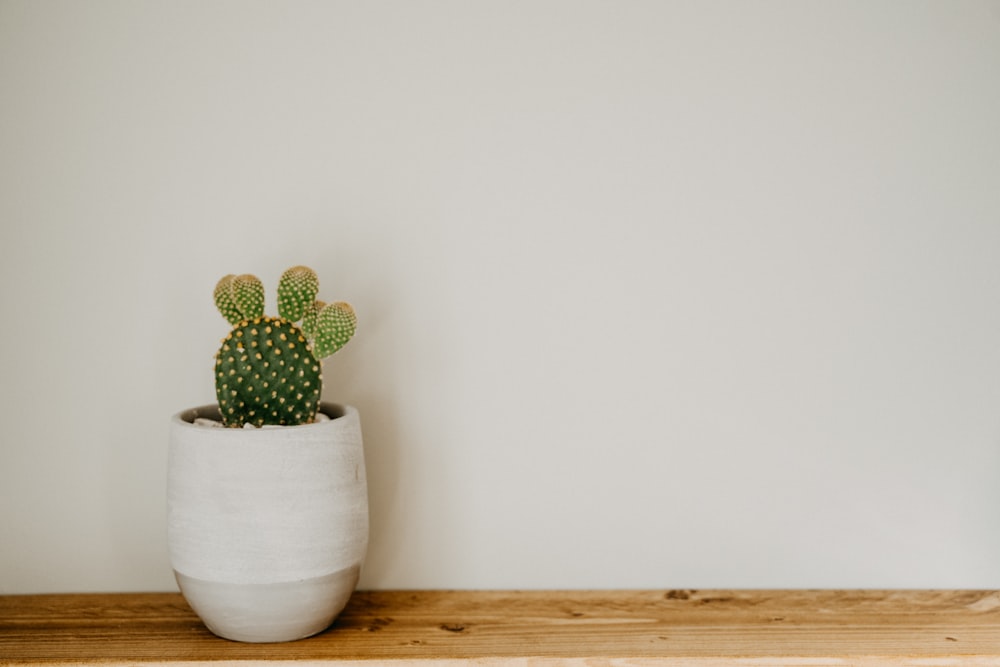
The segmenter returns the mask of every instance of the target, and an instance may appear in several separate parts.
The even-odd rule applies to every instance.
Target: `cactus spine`
[[[306,424],[314,421],[319,405],[322,388],[321,360],[337,351],[350,340],[356,328],[356,317],[350,305],[342,302],[327,305],[316,299],[319,285],[316,273],[307,267],[295,266],[282,273],[278,288],[278,318],[264,315],[264,291],[261,281],[252,275],[228,275],[219,280],[214,293],[216,307],[233,328],[223,341],[216,356],[215,372],[217,397],[224,424],[229,427]],[[302,328],[295,323],[301,320]]]

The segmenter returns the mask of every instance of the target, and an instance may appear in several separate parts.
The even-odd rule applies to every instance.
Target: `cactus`
[[[233,327],[222,343],[216,356],[216,393],[224,425],[228,427],[305,424],[314,421],[319,405],[322,388],[321,360],[343,347],[353,335],[357,324],[355,313],[349,304],[342,302],[327,304],[316,299],[319,285],[316,273],[307,267],[295,266],[282,273],[278,288],[278,317],[264,315],[264,290],[260,279],[248,274],[224,276],[216,285],[214,297],[218,310]]]

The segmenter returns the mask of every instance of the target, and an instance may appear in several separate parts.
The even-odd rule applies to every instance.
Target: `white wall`
[[[706,2],[560,0],[321,2],[0,0],[0,527],[0,592],[174,589],[163,532],[166,423],[172,412],[213,400],[210,359],[227,327],[212,306],[211,289],[224,272],[256,272],[271,288],[284,267],[305,262],[320,271],[325,296],[353,301],[362,322],[357,339],[326,364],[327,399],[355,403],[363,414],[371,493],[372,539],[363,587],[1000,587],[1000,5],[996,1]]]

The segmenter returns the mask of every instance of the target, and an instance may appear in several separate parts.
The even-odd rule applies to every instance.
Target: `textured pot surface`
[[[321,410],[333,419],[304,426],[256,429],[212,428],[192,425],[194,417],[218,414],[213,405],[176,414],[171,421],[168,473],[168,538],[171,561],[179,585],[189,603],[214,634],[241,641],[286,641],[311,635],[326,629],[345,605],[356,584],[367,546],[368,536],[367,490],[359,414],[353,407],[323,403]]]

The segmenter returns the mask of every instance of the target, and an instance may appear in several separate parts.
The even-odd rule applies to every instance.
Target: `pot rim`
[[[238,433],[244,433],[263,431],[270,431],[276,428],[283,431],[327,426],[344,417],[357,413],[357,409],[350,405],[325,401],[320,403],[320,412],[330,417],[330,421],[296,425],[287,425],[265,428],[255,428],[251,429],[234,427],[230,428],[218,429],[219,432],[223,431]],[[176,413],[170,419],[171,423],[181,427],[203,429],[205,426],[196,426],[193,422],[194,418],[204,417],[221,421],[221,416],[218,403],[189,408]]]

